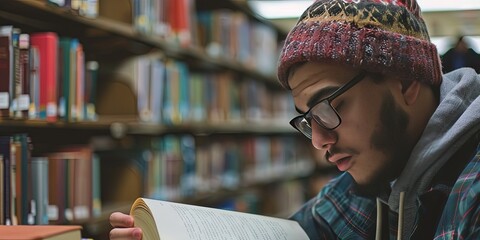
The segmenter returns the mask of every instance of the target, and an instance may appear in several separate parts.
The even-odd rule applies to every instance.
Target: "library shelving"
[[[0,224],[78,224],[84,227],[82,235],[96,239],[107,239],[109,230],[108,215],[114,211],[127,212],[136,197],[143,196],[270,215],[287,215],[303,201],[303,187],[315,165],[309,143],[288,126],[288,119],[295,111],[288,94],[276,83],[275,70],[279,42],[286,36],[277,27],[253,13],[244,2],[232,0],[101,0],[96,1],[17,0],[0,2],[0,74],[9,85],[0,84],[0,178],[1,182]],[[276,199],[290,199],[281,203],[269,204]]]

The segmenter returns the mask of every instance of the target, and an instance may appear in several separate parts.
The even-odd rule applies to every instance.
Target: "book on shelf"
[[[92,189],[92,149],[88,146],[81,145],[75,146],[74,145],[61,148],[54,152],[47,153],[48,161],[48,180],[49,184],[48,199],[49,202],[48,213],[50,223],[55,224],[61,224],[70,221],[80,221],[88,219],[92,216],[92,206],[93,202]]]
[[[4,223],[4,213],[3,215],[4,209],[4,198],[5,192],[4,187],[4,166],[3,155],[0,155],[0,214],[0,225],[3,225]]]
[[[4,118],[8,118],[10,113],[9,112],[10,103],[11,95],[11,91],[10,86],[13,81],[13,52],[12,35],[13,30],[13,26],[1,26],[0,29],[0,78],[3,81],[0,81],[0,117]]]
[[[81,226],[73,225],[9,225],[11,226],[4,225],[0,225],[0,240],[81,240]]]
[[[3,160],[3,174],[2,172],[3,178],[3,210],[0,217],[2,224],[10,225],[14,224],[13,205],[14,196],[12,193],[12,187],[14,187],[14,184],[12,184],[13,176],[12,178],[13,171],[11,159],[11,147],[12,141],[11,137],[7,136],[0,136],[0,154]]]
[[[39,83],[40,93],[39,108],[40,118],[52,122],[57,120],[57,82],[58,52],[59,38],[57,34],[53,32],[38,32],[30,35],[31,46],[38,48],[39,58]]]
[[[30,35],[23,33],[19,35],[19,62],[18,81],[15,82],[15,98],[14,100],[16,107],[14,110],[16,118],[28,118],[28,111],[30,103],[30,40]]]
[[[66,37],[60,37],[59,42],[59,49],[58,47],[60,61],[58,67],[59,73],[58,86],[59,90],[58,92],[59,96],[58,97],[59,101],[58,108],[58,115],[61,119],[70,120],[72,119],[71,114],[73,112],[71,109],[71,99],[70,94],[73,98],[73,94],[71,94],[71,88],[75,88],[70,85],[74,82],[75,72],[76,68],[73,67],[76,59],[72,57],[75,52],[74,48],[78,45],[78,40]]]
[[[86,120],[90,120],[93,121],[97,119],[95,103],[96,101],[96,91],[98,75],[99,67],[99,63],[96,61],[85,61],[85,94],[84,98],[85,108],[84,113]]]
[[[43,225],[49,224],[48,214],[49,194],[49,182],[48,184],[49,176],[48,172],[49,168],[49,162],[47,157],[32,157],[30,161],[31,169],[32,191],[31,195],[33,200],[35,204],[32,208],[34,220],[34,224]]]
[[[179,240],[188,239],[243,239],[247,240],[270,239],[309,239],[307,235],[296,221],[253,214],[198,206],[163,201],[144,198],[138,198],[132,205],[130,213],[134,218],[135,226],[141,228],[143,232],[143,239],[160,239],[164,240],[173,239]]]

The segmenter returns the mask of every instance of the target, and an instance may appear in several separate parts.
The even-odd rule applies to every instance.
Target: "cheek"
[[[371,134],[381,127],[378,117],[378,104],[373,101],[368,100],[370,99],[365,99],[365,101],[356,101],[352,103],[348,110],[341,113],[342,121],[342,128],[338,130],[341,131],[345,134],[340,134],[340,136],[344,136],[352,141],[351,143],[357,145],[361,145],[365,148],[371,148],[370,143],[369,145]]]

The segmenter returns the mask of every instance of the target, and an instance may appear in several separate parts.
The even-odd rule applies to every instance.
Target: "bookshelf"
[[[39,163],[48,158],[48,169],[56,174],[57,180],[48,179],[44,181],[66,181],[60,188],[66,190],[55,202],[59,202],[55,224],[83,224],[85,237],[106,238],[110,229],[107,216],[113,211],[126,211],[137,196],[148,196],[196,204],[230,208],[237,205],[248,211],[249,206],[259,213],[271,215],[286,214],[293,206],[280,205],[281,211],[264,202],[268,199],[263,192],[268,188],[270,197],[288,193],[302,195],[300,188],[313,169],[309,143],[287,125],[294,106],[289,106],[288,96],[277,83],[273,69],[276,63],[276,47],[269,48],[268,52],[262,52],[253,45],[276,45],[285,35],[277,27],[255,15],[243,2],[231,0],[173,1],[190,3],[188,10],[191,42],[182,43],[180,34],[173,38],[143,30],[133,15],[138,0],[98,0],[98,17],[86,17],[67,7],[60,7],[43,0],[0,1],[0,26],[13,26],[23,33],[54,32],[61,39],[75,39],[82,45],[84,69],[93,61],[99,65],[94,90],[96,115],[90,119],[81,116],[80,111],[87,112],[84,100],[70,100],[82,107],[73,116],[50,119],[5,116],[0,119],[0,131],[7,137],[17,139],[16,152],[26,152],[25,158],[18,157],[17,163],[21,171],[32,161]],[[200,17],[220,21],[226,18],[227,23],[245,24],[261,36],[250,44],[246,55],[234,45],[235,35],[230,36],[227,42],[208,43],[208,37],[197,35],[201,24]],[[166,118],[169,112],[181,108],[181,104],[167,107],[165,102],[154,102],[153,98],[158,94],[164,99],[185,86],[189,86],[187,95],[196,96],[189,100],[187,113],[197,113],[198,117],[187,116]],[[157,83],[150,80],[162,71],[163,91],[150,91]],[[28,207],[29,189],[24,189],[18,206]],[[79,207],[76,201],[85,201],[77,187],[89,193],[90,202]],[[83,186],[78,176],[87,178],[90,186]],[[259,55],[271,56],[261,62],[255,62]],[[63,72],[59,69],[58,82],[64,81]],[[141,101],[149,102],[146,110],[142,110]],[[186,164],[187,157],[197,163],[193,165]],[[264,39],[273,40],[275,44],[264,43]],[[71,212],[65,216],[61,215],[66,208]],[[28,173],[20,171],[18,180]],[[142,3],[168,2],[148,0]],[[27,216],[21,216],[18,221],[26,221]],[[291,204],[298,204],[303,200],[299,198]],[[151,74],[145,78],[143,69]],[[198,99],[203,105],[194,105]],[[142,86],[144,81],[151,85]],[[60,92],[57,99],[63,96]]]

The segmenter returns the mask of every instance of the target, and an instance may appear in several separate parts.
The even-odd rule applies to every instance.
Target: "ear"
[[[421,88],[421,83],[418,81],[413,81],[409,84],[403,84],[402,88],[402,92],[405,104],[410,105],[414,104],[416,101],[420,92]]]

